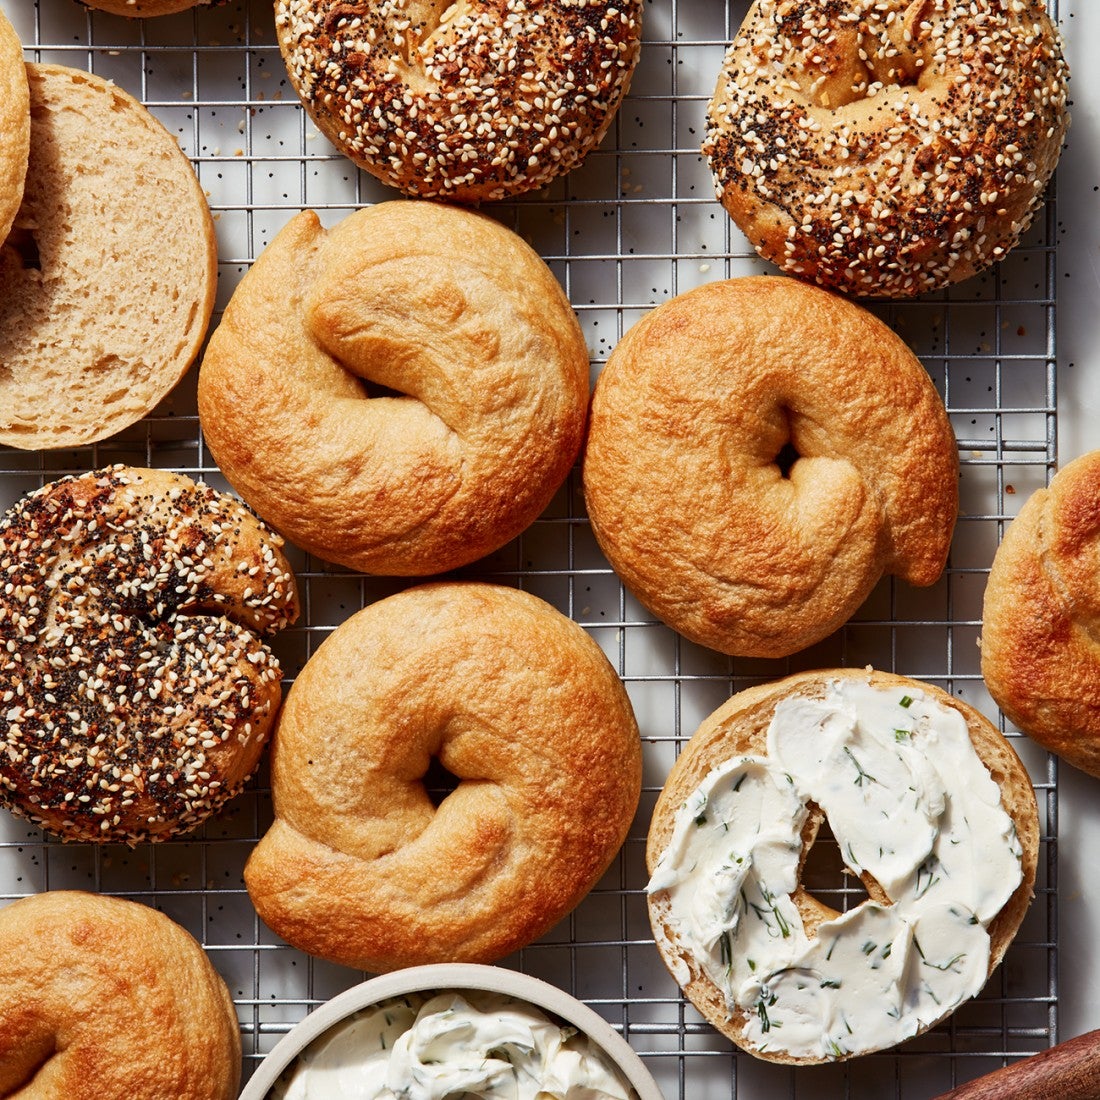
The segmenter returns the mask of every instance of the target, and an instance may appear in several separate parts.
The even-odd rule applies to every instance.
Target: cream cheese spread
[[[555,1023],[534,1006],[504,995],[478,991],[412,994],[388,1000],[354,1015],[319,1038],[304,1051],[270,1095],[270,1100],[456,1100],[467,1097],[500,1100],[636,1100],[636,1094],[598,1048],[573,1028]]]
[[[1012,820],[1001,805],[999,789],[973,748],[963,716],[914,689],[876,687],[845,678],[833,683],[825,698],[790,697],[779,702],[767,733],[767,755],[736,756],[715,767],[677,813],[670,842],[655,867],[647,892],[667,895],[666,921],[674,937],[725,995],[727,1006],[748,1016],[742,1040],[749,1048],[821,1060],[883,1049],[910,1037],[979,991],[987,978],[990,954],[988,926],[1022,881],[1022,853]],[[820,924],[815,937],[808,936],[792,896],[798,884],[801,834],[811,800],[825,812],[848,869],[872,874],[892,901],[888,906],[871,900]]]

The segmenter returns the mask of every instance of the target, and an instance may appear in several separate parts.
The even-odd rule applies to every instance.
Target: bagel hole
[[[5,243],[18,257],[23,270],[41,270],[42,266],[38,243],[32,229],[16,227],[11,230]]]
[[[371,381],[367,379],[361,379],[366,398],[378,398],[382,397],[397,398],[407,397],[408,395],[379,383]]]
[[[803,888],[821,903],[839,912],[847,912],[868,900],[869,896],[860,878],[846,864],[839,846],[826,819],[821,825],[803,864],[801,880]]]
[[[421,781],[434,807],[438,808],[442,803],[461,783],[461,779],[449,771],[436,757],[432,757],[428,768]]]
[[[792,468],[801,456],[789,440],[780,449],[773,461],[780,471],[784,478],[789,478]]]

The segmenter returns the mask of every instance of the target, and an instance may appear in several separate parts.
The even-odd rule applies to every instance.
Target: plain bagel
[[[168,471],[117,466],[47,484],[16,503],[0,520],[0,804],[67,840],[131,843],[162,839],[196,827],[237,793],[254,770],[281,700],[281,668],[264,641],[297,616],[297,588],[280,543],[238,500]]]
[[[579,626],[539,599],[520,591],[475,582],[421,585],[375,603],[340,625],[311,657],[290,691],[272,746],[272,787],[276,819],[245,865],[245,882],[260,917],[278,934],[307,953],[374,972],[436,961],[495,961],[538,937],[577,905],[611,863],[627,834],[640,794],[641,755],[638,731],[625,690],[598,646]],[[434,757],[459,783],[436,807],[423,780]]]
[[[358,211],[327,231],[311,211],[296,216],[264,251],[234,294],[204,356],[199,379],[199,411],[204,435],[225,476],[260,515],[302,549],[354,569],[381,574],[422,575],[447,571],[486,555],[514,538],[540,514],[568,474],[582,443],[589,391],[587,350],[579,325],[559,284],[538,255],[512,232],[481,214],[433,203],[398,201]]]
[[[910,297],[967,278],[1005,256],[1029,226],[1058,160],[1067,125],[1067,67],[1043,0],[756,0],[728,53],[709,109],[704,150],[713,168],[719,199],[759,253],[791,273],[858,296]]]
[[[1037,870],[1040,830],[1033,784],[1011,745],[979,711],[930,684],[870,670],[836,669],[803,673],[741,691],[704,720],[676,760],[654,809],[647,846],[650,917],[658,948],[675,979],[710,1023],[756,1058],[795,1065],[837,1061],[893,1046],[932,1027],[982,987],[1009,947],[1027,911]],[[827,821],[847,873],[860,876],[868,898],[841,913],[815,896],[804,878],[807,857]]]
[[[276,0],[276,29],[291,81],[319,128],[343,153],[378,178],[410,195],[470,203],[499,199],[543,186],[579,164],[604,136],[627,89],[640,49],[641,0],[457,0],[449,5],[428,0],[373,0],[367,3],[338,0]]]
[[[31,122],[28,77],[21,44],[7,16],[0,12],[0,241],[6,238],[22,201],[29,157]]]
[[[1089,774],[1100,776],[1100,456],[1100,450],[1079,457],[1058,472],[1047,488],[1032,493],[1008,528],[994,558],[984,598],[981,644],[982,673],[991,694],[1010,721],[1040,744]]]
[[[236,1011],[227,987],[193,937],[161,912],[135,902],[77,891],[53,891],[20,899],[0,910],[0,1095],[39,1100],[235,1100],[241,1069],[241,1048]]]
[[[884,323],[851,302],[790,278],[751,277],[710,284],[685,293],[652,311],[629,331],[614,350],[596,386],[584,459],[584,491],[596,539],[618,574],[644,605],[688,639],[729,654],[768,657],[786,656],[825,637],[849,619],[885,572],[920,586],[935,583],[945,564],[957,511],[958,460],[955,439],[941,399],[919,360]]]

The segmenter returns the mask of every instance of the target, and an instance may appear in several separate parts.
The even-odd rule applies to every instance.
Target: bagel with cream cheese
[[[640,795],[641,755],[638,731],[626,692],[601,650],[579,626],[539,599],[520,591],[471,581],[421,585],[372,604],[339,626],[310,658],[289,693],[272,745],[271,770],[275,820],[245,865],[245,882],[260,917],[280,936],[309,953],[359,969],[381,971],[430,962],[496,960],[537,938],[577,905],[611,863],[627,834]],[[435,806],[423,782],[434,757],[459,783]]]
[[[719,199],[759,253],[788,272],[856,296],[907,298],[968,278],[1006,255],[1028,228],[1059,158],[1067,126],[1067,65],[1043,0],[756,0],[727,54],[708,113],[704,151],[712,167]]]
[[[689,640],[739,656],[784,657],[825,637],[850,618],[883,574],[894,574],[915,585],[932,585],[944,567],[957,513],[958,458],[955,440],[942,400],[918,359],[887,326],[859,306],[794,279],[751,277],[704,285],[663,304],[638,322],[617,345],[595,387],[583,472],[585,496],[595,536],[618,575],[645,606]]]
[[[984,597],[981,648],[982,673],[990,693],[1010,721],[1038,743],[1089,774],[1100,776],[1100,642],[1096,636],[1100,615],[1100,451],[1089,452],[1070,463],[1056,474],[1048,487],[1034,492],[1008,527],[995,555]]]
[[[419,0],[275,0],[276,30],[290,79],[317,126],[338,149],[371,174],[410,195],[467,203],[501,199],[543,186],[579,165],[605,134],[625,94],[641,49],[641,0],[461,0],[448,4]]]
[[[1035,795],[1027,773],[1008,741],[974,708],[931,685],[881,672],[839,669],[804,673],[740,692],[705,720],[677,759],[654,809],[647,846],[650,915],[657,946],[673,975],[702,1014],[736,1044],[761,1059],[792,1064],[826,1063],[884,1049],[927,1030],[980,990],[1010,944],[1027,910],[1037,867],[1039,824]],[[807,856],[827,820],[846,868],[860,877],[869,897],[842,915],[811,894],[801,881]]]
[[[77,891],[54,891],[22,898],[0,911],[0,1095],[40,1100],[235,1100],[241,1071],[241,1046],[236,1011],[227,987],[193,937],[161,912],[135,902]]]
[[[281,670],[264,640],[295,619],[298,608],[295,580],[276,538],[239,501],[167,471],[117,466],[55,481],[19,501],[0,520],[0,804],[65,839],[98,842],[161,840],[197,826],[237,793],[255,769],[281,700]]]
[[[500,548],[538,517],[568,474],[582,443],[589,394],[587,348],[570,304],[546,265],[518,236],[481,214],[428,202],[393,202],[358,211],[327,231],[312,212],[301,213],[280,232],[239,285],[207,349],[199,375],[199,415],[206,440],[228,480],[264,519],[301,548],[361,572],[421,576],[451,570]]]

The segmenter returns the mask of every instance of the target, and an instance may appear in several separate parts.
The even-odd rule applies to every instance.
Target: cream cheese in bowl
[[[520,1100],[662,1100],[661,1093],[636,1054],[602,1017],[561,991],[533,978],[497,967],[455,964],[412,968],[376,978],[332,1000],[296,1027],[270,1054],[242,1093],[241,1100]]]

